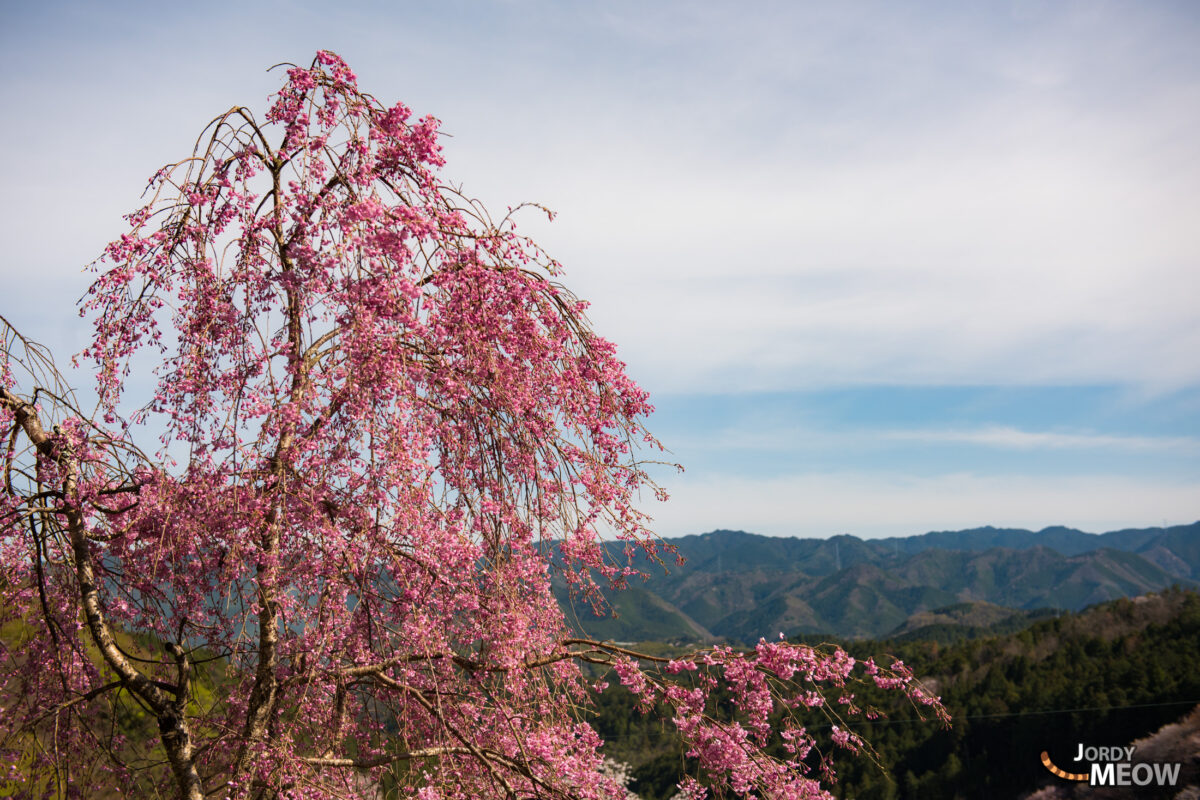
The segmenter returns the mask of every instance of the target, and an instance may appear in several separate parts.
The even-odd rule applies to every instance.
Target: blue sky
[[[186,154],[206,121],[235,103],[261,109],[280,78],[264,70],[278,61],[308,62],[318,47],[347,58],[367,91],[443,120],[448,177],[495,208],[536,200],[560,213],[553,225],[532,214],[520,223],[567,266],[567,284],[591,302],[594,325],[613,341],[660,409],[650,424],[688,471],[662,477],[675,499],[650,509],[668,537],[726,526],[777,535],[893,535],[988,524],[1036,528],[1063,523],[1094,531],[1200,519],[1200,315],[1200,8],[1189,2],[782,3],[480,1],[329,3],[280,1],[248,4],[6,3],[0,38],[6,123],[0,131],[3,314],[61,353],[77,351],[86,333],[71,307],[88,282],[81,270],[117,234],[153,170]]]

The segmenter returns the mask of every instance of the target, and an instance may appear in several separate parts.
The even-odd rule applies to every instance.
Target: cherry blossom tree
[[[652,409],[609,343],[588,328],[582,303],[558,282],[561,268],[531,241],[441,180],[437,121],[364,94],[340,57],[321,51],[309,67],[290,67],[263,120],[237,106],[212,121],[189,158],[159,170],[126,233],[107,247],[82,307],[95,332],[80,360],[96,369],[97,411],[85,413],[43,350],[4,323],[0,418],[6,444],[0,511],[0,764],[0,793],[70,797],[102,784],[143,796],[327,798],[376,796],[380,788],[421,798],[625,798],[587,721],[589,699],[609,675],[677,726],[699,771],[681,786],[684,796],[820,797],[831,751],[863,747],[844,719],[861,712],[848,688],[857,680],[898,691],[941,713],[901,664],[857,663],[841,651],[764,641],[751,653],[716,646],[673,661],[570,635],[550,587],[553,574],[583,598],[635,574],[634,556],[661,554],[639,504],[643,495],[661,497],[644,460],[662,449],[642,424]],[[839,723],[820,753],[804,719]],[[153,395],[127,398],[131,370]],[[149,454],[135,443],[148,430],[161,436]]]

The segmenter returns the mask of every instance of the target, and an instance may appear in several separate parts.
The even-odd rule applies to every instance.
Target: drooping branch
[[[48,775],[78,758],[146,784],[146,792],[197,798],[204,788],[233,797],[275,797],[299,787],[319,800],[372,791],[394,764],[421,761],[421,768],[392,773],[423,800],[551,797],[608,800],[617,788],[601,771],[600,739],[586,722],[592,668],[610,669],[646,706],[668,711],[708,772],[706,780],[739,794],[820,796],[815,784],[797,782],[811,740],[791,713],[820,709],[824,691],[839,692],[853,665],[843,653],[776,642],[746,654],[713,647],[674,661],[569,633],[550,580],[553,575],[599,601],[602,585],[617,586],[662,552],[639,502],[642,489],[659,495],[641,450],[662,451],[643,423],[652,408],[609,343],[590,329],[583,304],[562,285],[557,262],[440,177],[438,123],[364,94],[340,57],[322,51],[308,68],[293,65],[264,118],[235,106],[206,127],[191,156],[156,173],[147,205],[129,216],[129,231],[108,246],[84,305],[96,332],[83,357],[96,366],[99,417],[116,426],[130,368],[156,357],[155,385],[137,415],[162,436],[158,457],[132,447],[136,425],[111,436],[74,408],[58,378],[17,383],[7,371],[13,352],[42,353],[8,330],[0,407],[7,440],[0,548],[14,575],[1,584],[0,622],[26,621],[7,599],[41,611],[26,651],[31,662],[54,665],[54,681],[2,653],[0,696],[36,737],[56,737],[41,759]],[[81,722],[113,683],[137,705],[132,721],[111,712],[112,742],[98,750],[86,730],[46,730],[61,713]],[[925,700],[899,670],[870,672],[856,676]],[[785,711],[787,759],[765,755],[782,742],[767,724],[768,710]],[[0,756],[18,760],[9,723],[0,714]],[[35,688],[13,701],[2,677]],[[731,717],[714,697],[722,685],[736,707]],[[162,749],[139,727],[143,718],[156,723]],[[604,537],[610,534],[626,546],[623,558]]]

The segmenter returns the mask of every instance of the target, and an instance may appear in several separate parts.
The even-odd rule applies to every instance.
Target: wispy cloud
[[[920,478],[899,473],[847,472],[826,474],[795,474],[754,481],[734,474],[710,475],[698,480],[683,478],[671,483],[672,500],[653,509],[659,533],[672,537],[724,527],[774,535],[827,536],[843,532],[865,537],[913,534],[988,525],[1034,529],[1061,524],[1096,532],[1168,522],[1174,524],[1194,522],[1200,507],[1200,483],[1193,481],[1166,482],[1129,477],[1063,476],[1048,479],[1019,476],[993,476],[965,473]]]
[[[691,14],[660,43],[675,61],[657,80],[674,79],[661,95],[636,85],[617,106],[631,125],[600,121],[598,136],[559,142],[539,167],[547,197],[562,198],[560,223],[546,232],[591,298],[602,329],[625,334],[622,350],[653,390],[718,390],[733,384],[750,391],[868,383],[1081,383],[1115,381],[1184,385],[1200,380],[1200,362],[1186,355],[1200,345],[1200,325],[1188,301],[1200,288],[1193,220],[1200,209],[1200,171],[1190,133],[1200,125],[1200,73],[1174,54],[1182,42],[1161,17],[1052,14],[1028,25],[1000,19],[1001,34],[993,38],[989,20],[962,13],[864,16],[851,11],[802,27],[803,12],[730,19],[711,12]],[[717,64],[752,31],[757,44],[738,51],[747,62],[724,77],[702,63],[690,84],[674,73],[698,46]],[[563,117],[590,121],[594,97],[566,97]],[[626,21],[655,30],[653,17]],[[1120,69],[1104,60],[1117,53]]]
[[[544,202],[561,213],[553,226],[530,216],[522,223],[568,266],[568,283],[594,302],[592,315],[651,391],[772,390],[867,384],[1126,383],[1177,386],[1200,383],[1200,322],[1190,302],[1200,291],[1194,219],[1200,216],[1200,160],[1195,158],[1194,131],[1200,127],[1200,69],[1193,56],[1200,15],[1170,4],[1089,7],[1049,4],[812,4],[610,3],[599,5],[528,2],[388,8],[352,4],[334,14],[316,2],[300,2],[285,18],[256,25],[254,8],[241,31],[227,31],[229,58],[190,62],[171,73],[151,68],[181,48],[200,53],[209,10],[178,8],[131,22],[111,12],[22,11],[5,33],[8,72],[34,77],[0,87],[3,103],[39,123],[0,131],[0,160],[9,190],[0,201],[0,227],[12,262],[81,290],[77,271],[115,234],[147,175],[163,161],[184,156],[198,127],[233,101],[260,105],[278,78],[261,72],[273,60],[308,58],[317,45],[343,50],[370,90],[446,119],[448,178],[497,207],[525,200]],[[55,215],[66,199],[89,214]]]
[[[975,429],[915,430],[886,431],[876,435],[888,440],[916,442],[961,444],[1019,450],[1062,449],[1133,451],[1170,451],[1186,453],[1200,453],[1200,438],[1184,436],[1135,436],[1092,433],[1075,433],[1027,431],[1005,426],[991,426]]]
[[[786,452],[825,450],[833,448],[874,449],[895,445],[916,444],[942,444],[1024,451],[1065,450],[1200,454],[1200,438],[1189,436],[1149,436],[1112,434],[1089,432],[1031,431],[1010,426],[987,425],[973,428],[940,428],[880,429],[861,427],[839,430],[789,427],[753,428],[728,428],[712,434],[690,437],[677,442],[677,446],[691,450]]]

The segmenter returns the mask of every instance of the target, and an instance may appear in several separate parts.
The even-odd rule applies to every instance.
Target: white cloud
[[[33,79],[6,84],[3,100],[36,124],[10,126],[0,137],[8,193],[0,201],[0,228],[19,290],[33,292],[52,280],[68,306],[86,283],[75,272],[122,228],[116,216],[134,205],[145,174],[186,150],[202,122],[235,100],[260,106],[279,78],[261,72],[274,59],[306,59],[318,39],[349,57],[369,91],[446,119],[449,178],[498,208],[524,200],[542,201],[562,213],[553,226],[529,216],[522,224],[568,266],[567,283],[593,302],[593,318],[652,391],[773,390],[870,383],[1150,383],[1176,387],[1200,381],[1200,321],[1191,307],[1200,290],[1199,192],[1200,75],[1190,54],[1194,24],[1167,9],[974,9],[954,4],[916,9],[881,3],[831,7],[614,3],[595,8],[535,2],[489,5],[459,17],[423,5],[406,16],[363,6],[332,14],[303,2],[267,36],[230,31],[229,58],[189,60],[176,71],[152,69],[174,51],[209,52],[162,30],[207,31],[206,25],[101,18],[114,35],[81,41],[73,24],[50,19],[21,30],[21,44],[40,53]]]
[[[731,166],[719,177],[664,153],[625,152],[584,169],[543,194],[562,199],[563,217],[542,236],[568,267],[568,279],[593,301],[599,328],[619,341],[635,368],[670,390],[712,390],[735,378],[747,389],[780,389],[863,382],[1005,383],[1142,381],[1180,385],[1200,380],[1200,362],[1186,354],[1200,345],[1200,326],[1189,300],[1200,292],[1199,247],[1192,222],[1200,210],[1200,169],[1184,164],[1187,180],[1157,181],[1154,169],[1105,171],[1105,146],[1070,154],[1047,151],[992,158],[986,141],[954,152],[907,154],[886,162],[830,169],[814,162],[779,159],[773,184]],[[1164,163],[1182,155],[1161,153]]]
[[[711,475],[698,481],[685,476],[669,484],[672,500],[651,509],[660,535],[677,536],[720,528],[742,529],[768,535],[826,536],[847,533],[867,538],[969,528],[986,525],[1039,529],[1051,525],[1066,525],[1093,532],[1133,527],[1194,522],[1200,513],[1200,484],[1193,481],[1165,482],[1125,477],[1070,476],[1037,477],[955,474],[921,478],[894,473],[849,472],[818,475],[796,474],[755,481],[735,475]]]
[[[976,429],[886,431],[879,434],[882,438],[897,441],[957,443],[1018,450],[1067,449],[1132,451],[1170,451],[1186,453],[1200,453],[1200,438],[1184,436],[1139,436],[1031,431],[1026,431],[1006,426],[990,426]]]
[[[891,443],[906,444],[953,444],[1022,451],[1057,450],[1105,451],[1123,453],[1161,453],[1200,454],[1200,438],[1189,436],[1149,436],[1108,434],[1092,432],[1034,431],[1001,425],[955,428],[926,428],[896,429],[861,427],[845,430],[779,426],[772,424],[768,427],[730,427],[710,435],[684,437],[673,443],[676,447],[690,451],[709,451],[812,452],[817,451],[878,449]]]
[[[945,31],[925,31],[911,21],[890,36],[872,19],[856,39],[851,12],[787,49],[781,43],[798,18],[732,20],[696,13],[658,43],[681,60],[662,65],[667,73],[687,62],[680,43],[711,47],[715,64],[750,30],[765,34],[728,82],[705,71],[662,97],[635,85],[625,97],[596,95],[564,89],[556,98],[551,137],[521,137],[514,151],[471,146],[472,170],[507,161],[504,184],[522,186],[563,213],[558,222],[539,233],[568,266],[568,280],[592,300],[599,329],[618,341],[639,375],[658,390],[781,389],[856,383],[1045,383],[1147,382],[1175,386],[1200,381],[1200,362],[1187,355],[1200,345],[1200,326],[1190,301],[1200,290],[1200,244],[1193,222],[1200,210],[1200,165],[1192,141],[1200,120],[1200,78],[1195,71],[1162,72],[1130,42],[1149,43],[1163,31],[1117,19],[1060,23],[1098,38],[1088,43],[1034,33],[992,45],[960,18]],[[925,43],[931,54],[917,55],[921,70],[888,60]],[[1109,46],[1119,68],[1100,57]]]

